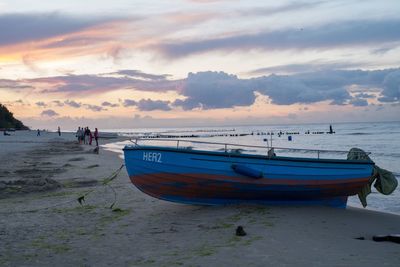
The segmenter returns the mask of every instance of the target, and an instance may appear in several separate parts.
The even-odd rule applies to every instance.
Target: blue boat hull
[[[368,183],[374,166],[373,162],[367,161],[328,160],[320,159],[277,157],[269,158],[261,156],[219,152],[197,151],[159,147],[132,147],[126,146],[124,150],[126,167],[132,183],[143,192],[151,196],[161,199],[180,203],[210,205],[245,203],[272,204],[313,204],[340,207],[346,206],[348,196],[357,194],[364,185]]]

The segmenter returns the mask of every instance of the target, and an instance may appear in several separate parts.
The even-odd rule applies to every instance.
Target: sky
[[[54,129],[58,126],[72,130],[81,125],[106,129],[158,127],[217,126],[230,125],[355,122],[372,121],[399,121],[400,110],[400,0],[289,1],[223,0],[123,0],[105,1],[101,0],[67,1],[0,0],[0,102],[8,107],[16,117],[32,128]]]

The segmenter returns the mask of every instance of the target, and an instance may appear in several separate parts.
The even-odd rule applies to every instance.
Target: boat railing
[[[140,141],[152,141],[171,142],[175,142],[175,145],[173,147],[185,149],[191,148],[193,147],[188,147],[182,146],[182,143],[189,143],[198,144],[213,145],[222,146],[224,151],[227,153],[230,152],[234,152],[241,153],[240,149],[232,149],[232,147],[254,148],[266,150],[268,156],[274,156],[276,150],[286,151],[293,152],[298,152],[315,153],[318,159],[320,158],[321,154],[329,153],[340,154],[348,154],[350,151],[338,150],[316,149],[296,148],[278,147],[251,145],[247,145],[231,143],[213,142],[192,140],[180,139],[152,138],[154,139],[142,138],[129,139],[137,146],[141,146],[137,143]],[[368,155],[372,153],[368,152],[352,151],[351,153],[365,153]]]

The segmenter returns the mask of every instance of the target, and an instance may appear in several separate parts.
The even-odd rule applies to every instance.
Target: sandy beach
[[[124,163],[117,154],[100,148],[100,154],[93,153],[93,146],[77,144],[73,133],[63,133],[61,137],[54,133],[43,133],[39,138],[34,131],[28,132],[13,132],[11,136],[0,136],[0,266],[304,266],[400,266],[400,244],[388,242],[376,242],[372,240],[372,235],[400,234],[400,216],[354,208],[344,210],[325,207],[269,206],[249,206],[245,205],[212,207],[183,205],[157,200],[142,193],[131,184],[124,168],[110,186],[105,186],[101,183]],[[240,224],[248,235],[240,237],[235,235],[235,230]],[[82,206],[76,199],[88,192]],[[109,208],[117,196],[114,208]],[[106,142],[116,142],[115,138]]]

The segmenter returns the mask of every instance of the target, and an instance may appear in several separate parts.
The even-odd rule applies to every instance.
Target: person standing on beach
[[[92,145],[93,134],[92,133],[88,127],[89,139],[89,145]]]
[[[60,126],[58,126],[58,130],[57,131],[59,136],[61,136],[61,133]]]
[[[81,143],[85,144],[86,143],[85,140],[85,128],[81,127],[81,132],[80,133],[81,139]]]
[[[78,139],[78,143],[81,144],[82,144],[82,143],[84,140],[84,131],[83,127],[78,127],[78,130],[76,136],[77,134]]]
[[[83,132],[83,144],[86,144],[86,138],[87,128],[86,127],[81,129],[84,129],[82,130]]]
[[[95,128],[94,136],[96,143],[96,148],[98,145],[98,130],[99,129]]]
[[[79,126],[78,129],[76,133],[76,135],[79,145],[81,142],[80,136],[81,132],[80,134],[81,130],[81,129]]]
[[[37,136],[40,136],[40,131],[41,130],[37,129]]]
[[[90,132],[90,130],[88,126],[87,126],[85,130],[85,134],[86,144],[89,144]]]

